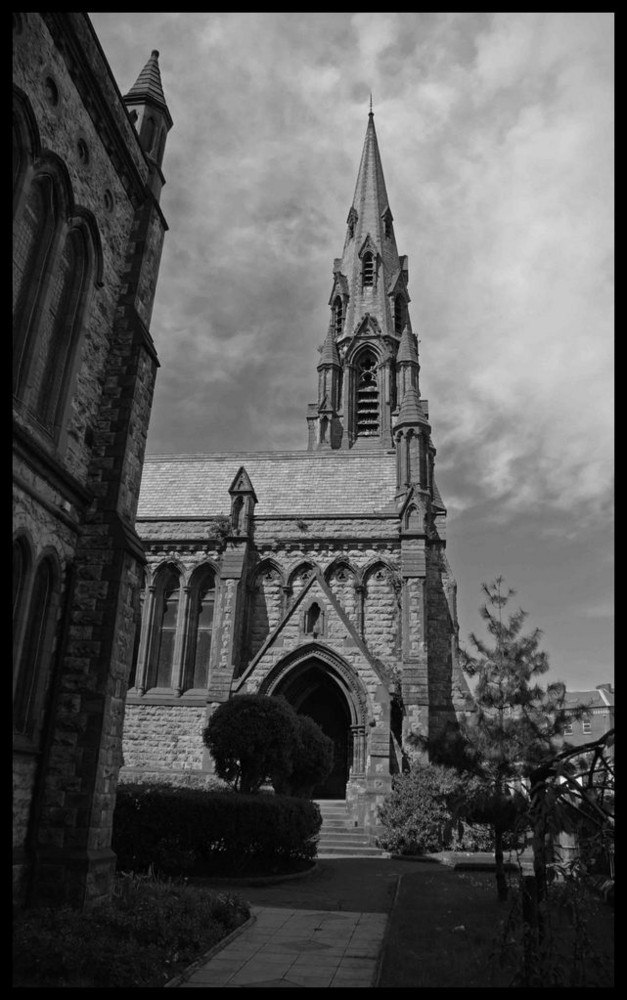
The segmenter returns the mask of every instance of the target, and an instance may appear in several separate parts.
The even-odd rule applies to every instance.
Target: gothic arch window
[[[215,577],[212,569],[205,569],[195,579],[191,589],[190,597],[191,601],[189,627],[188,660],[183,686],[183,690],[207,690],[209,678],[209,664],[211,649],[215,600]]]
[[[39,423],[55,437],[60,430],[72,380],[84,318],[87,312],[90,281],[99,258],[99,238],[94,223],[81,211],[68,222],[67,217],[72,198],[66,170],[50,157],[26,186],[14,227],[14,303],[13,392],[34,414]]]
[[[154,610],[155,610],[152,641],[149,655],[148,678],[147,688],[171,688],[178,615],[181,587],[178,571],[173,567],[167,567],[161,571],[155,587]]]
[[[36,407],[37,416],[44,426],[51,428],[59,423],[80,327],[80,315],[87,274],[88,256],[84,233],[77,227],[68,232],[51,287],[48,309],[42,318],[42,347],[45,351],[45,358],[41,374]]]
[[[374,269],[375,267],[374,256],[371,251],[367,251],[363,256],[362,265],[362,287],[371,287],[374,283]]]
[[[17,661],[17,668],[14,678],[13,707],[13,724],[15,733],[34,741],[41,728],[41,709],[46,688],[54,638],[57,606],[56,590],[58,575],[52,558],[46,556],[39,564],[35,572],[29,595],[23,593],[28,602],[22,646]]]
[[[357,375],[356,398],[356,429],[357,437],[365,437],[378,436],[380,427],[380,416],[377,359],[372,349],[367,348],[358,355],[356,362]]]
[[[37,315],[45,289],[45,279],[50,269],[54,246],[56,226],[59,207],[51,177],[44,175],[32,182],[27,193],[22,211],[14,229],[14,300],[13,389],[20,396],[27,388],[31,356],[34,352],[34,332],[37,326]]]
[[[398,294],[394,300],[394,323],[395,333],[400,336],[402,334],[405,324],[405,301],[402,295]]]
[[[341,336],[343,329],[344,315],[343,302],[341,296],[338,295],[334,300],[333,313],[334,326],[336,338]]]

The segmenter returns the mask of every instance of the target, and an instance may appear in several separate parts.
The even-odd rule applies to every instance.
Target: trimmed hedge
[[[321,817],[317,804],[307,800],[271,794],[244,795],[231,792],[206,792],[198,789],[140,784],[119,786],[114,816],[112,846],[118,858],[118,870],[138,872],[152,871],[164,875],[237,875],[270,874],[303,866],[315,858]]]

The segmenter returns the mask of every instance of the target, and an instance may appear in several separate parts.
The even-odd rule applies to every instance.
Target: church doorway
[[[296,711],[313,719],[334,744],[334,762],[332,771],[323,784],[314,788],[313,799],[344,799],[346,795],[346,786],[353,757],[350,710],[345,695],[339,686],[327,672],[323,664],[313,660],[302,667],[294,674],[289,674],[272,694],[284,696]]]

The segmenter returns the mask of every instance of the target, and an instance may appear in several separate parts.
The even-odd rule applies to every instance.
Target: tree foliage
[[[212,715],[203,733],[203,740],[213,756],[217,775],[231,785],[234,789],[243,793],[255,793],[270,776],[286,776],[291,772],[292,750],[296,737],[295,713],[283,699],[254,694],[237,695],[218,706]]]
[[[377,842],[386,850],[403,855],[423,854],[442,851],[452,846],[454,835],[454,817],[465,792],[466,778],[453,768],[435,764],[422,765],[417,762],[409,772],[395,777],[392,791],[378,811],[384,831]]]
[[[314,786],[322,782],[331,771],[333,764],[333,743],[311,718],[297,714],[283,698],[256,694],[237,695],[219,706],[211,717],[202,737],[213,756],[218,777],[228,782],[235,790],[246,793],[256,792],[269,779],[278,793],[301,797],[310,797]]]
[[[334,759],[334,749],[333,742],[309,716],[296,715],[296,733],[291,755],[291,768],[288,775],[278,775],[274,777],[273,784],[277,792],[299,797],[311,797],[314,787],[323,782],[332,770]]]
[[[565,705],[565,685],[558,681],[543,688],[538,679],[549,669],[548,656],[540,647],[541,631],[537,628],[524,634],[527,613],[521,609],[507,614],[507,605],[516,592],[505,587],[501,576],[482,586],[486,600],[480,611],[488,632],[485,640],[472,633],[470,639],[474,652],[462,651],[462,669],[474,682],[474,708],[442,737],[427,742],[431,758],[448,763],[479,778],[479,790],[467,797],[464,807],[467,819],[492,823],[494,833],[497,889],[500,899],[508,897],[503,858],[503,837],[528,811],[529,800],[525,785],[536,768],[556,754],[567,722],[573,717],[573,709]]]

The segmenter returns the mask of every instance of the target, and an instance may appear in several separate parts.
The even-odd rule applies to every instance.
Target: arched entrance
[[[363,771],[363,709],[356,691],[352,690],[348,681],[349,669],[344,664],[328,662],[324,655],[305,654],[295,663],[283,663],[264,686],[264,693],[283,696],[297,712],[313,719],[334,743],[334,763],[332,771],[324,783],[314,789],[313,798],[344,799],[346,795],[346,786],[351,770],[354,774]]]

